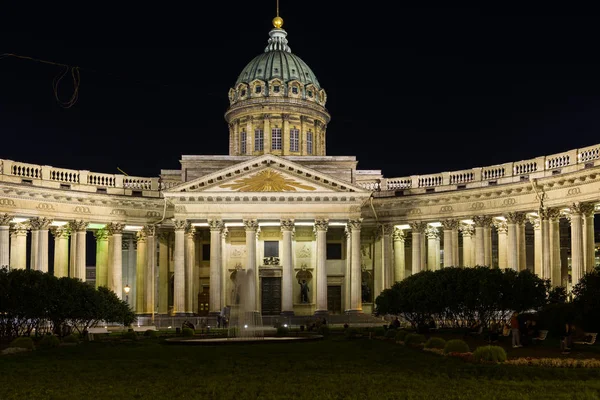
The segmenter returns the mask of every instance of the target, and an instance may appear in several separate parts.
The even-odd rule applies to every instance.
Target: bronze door
[[[209,288],[205,287],[204,287],[202,292],[198,294],[198,315],[201,316],[207,316],[209,312]]]
[[[334,314],[341,314],[342,310],[342,295],[341,286],[327,286],[327,299],[328,309],[329,313]]]
[[[281,311],[281,278],[277,277],[263,277],[261,280],[261,309],[262,315],[280,315]]]

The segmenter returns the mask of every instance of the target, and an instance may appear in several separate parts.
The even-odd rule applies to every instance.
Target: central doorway
[[[203,291],[202,292],[198,294],[198,315],[201,316],[207,316],[209,313],[209,301],[210,297],[209,292],[209,288],[207,287],[203,287]]]
[[[342,295],[341,286],[336,285],[334,286],[327,286],[327,302],[328,310],[330,314],[341,314],[342,310]]]
[[[261,311],[262,315],[281,315],[281,277],[261,277]]]

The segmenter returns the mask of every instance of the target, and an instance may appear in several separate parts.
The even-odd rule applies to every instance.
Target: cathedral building
[[[600,210],[600,144],[520,161],[456,171],[388,178],[378,170],[360,170],[355,156],[327,156],[326,136],[330,115],[326,107],[327,93],[309,66],[290,49],[281,17],[276,17],[264,51],[246,64],[228,93],[229,105],[224,117],[229,128],[229,155],[182,155],[179,170],[161,170],[158,177],[141,177],[59,168],[0,159],[0,265],[74,277],[111,289],[140,315],[215,315],[239,302],[239,275],[249,276],[244,285],[255,308],[264,315],[372,314],[376,297],[395,282],[419,272],[452,266],[471,267],[479,265],[532,271],[557,286],[573,287],[597,262],[593,215]],[[95,267],[86,274],[86,258],[95,253]]]

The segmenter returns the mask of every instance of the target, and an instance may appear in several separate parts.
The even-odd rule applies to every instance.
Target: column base
[[[350,309],[345,311],[345,313],[348,315],[354,315],[363,314],[363,310],[361,309]]]
[[[316,310],[314,314],[314,316],[319,317],[327,317],[329,315],[329,311],[327,310]]]
[[[282,311],[280,315],[286,317],[288,317],[295,316],[295,315],[294,311]]]

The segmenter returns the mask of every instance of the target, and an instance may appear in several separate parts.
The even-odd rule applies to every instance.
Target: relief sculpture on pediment
[[[246,192],[276,192],[297,191],[297,189],[312,191],[316,190],[316,188],[312,186],[306,185],[296,180],[287,177],[279,172],[269,168],[252,175],[248,177],[237,179],[232,183],[220,185],[221,188],[229,188],[235,191]]]

